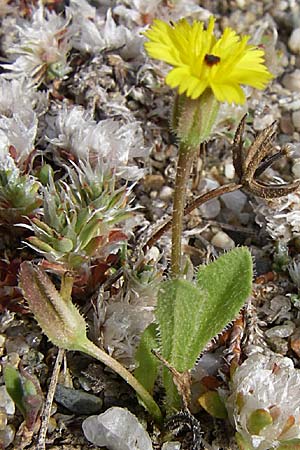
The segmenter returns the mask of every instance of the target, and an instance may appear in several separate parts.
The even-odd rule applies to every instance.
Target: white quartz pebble
[[[153,450],[151,439],[146,431],[135,416],[125,408],[115,407],[111,407],[102,414],[89,417],[83,421],[82,426],[84,434],[87,440],[93,444],[101,447],[104,446],[111,450]]]

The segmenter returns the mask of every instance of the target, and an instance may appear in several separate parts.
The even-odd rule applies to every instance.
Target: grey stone
[[[85,415],[97,413],[101,411],[103,403],[102,399],[92,394],[87,393],[83,391],[65,387],[65,386],[58,384],[56,388],[55,397],[55,401],[68,409],[74,413],[80,415]]]

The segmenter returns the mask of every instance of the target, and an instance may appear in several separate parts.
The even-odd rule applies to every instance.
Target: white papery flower
[[[145,0],[122,0],[118,2],[118,5],[114,9],[114,13],[124,20],[125,23],[129,25],[129,24],[134,23],[140,26],[146,25],[148,16],[151,18],[155,17],[159,17],[158,13],[158,9],[162,2],[162,0],[151,0],[153,1]]]
[[[300,439],[300,370],[294,368],[291,359],[274,354],[265,355],[257,353],[250,356],[234,373],[231,384],[231,395],[227,398],[226,405],[230,418],[238,433],[237,438],[248,450],[268,450],[278,448],[283,442],[287,444],[294,439]],[[283,447],[292,449],[293,447]],[[300,440],[296,443],[299,445]]]
[[[253,206],[256,217],[256,221],[260,226],[264,226],[271,237],[275,240],[280,240],[284,242],[288,242],[295,237],[300,235],[300,192],[294,192],[284,197],[270,200],[258,200],[258,204]]]
[[[178,0],[170,1],[167,6],[165,0],[119,0],[118,5],[114,8],[113,12],[121,18],[125,24],[129,26],[133,23],[144,26],[150,23],[154,18],[158,17],[163,20],[172,20],[177,21],[184,17],[192,17],[195,19],[202,21],[206,21],[211,14],[209,11],[201,7],[198,0]]]
[[[73,17],[72,32],[72,46],[80,51],[96,54],[105,49],[110,50],[117,49],[122,57],[126,60],[138,57],[141,53],[143,38],[137,31],[130,29],[122,25],[117,25],[112,16],[111,9],[107,10],[105,21],[102,16],[97,15],[95,8],[90,7],[85,0],[71,0],[68,10]]]
[[[6,51],[13,57],[14,63],[2,65],[5,69],[12,71],[5,74],[6,77],[13,78],[26,75],[32,79],[34,83],[40,84],[42,81],[62,77],[71,70],[67,62],[67,57],[71,48],[70,41],[70,32],[68,28],[70,20],[70,16],[64,18],[41,7],[33,14],[30,22],[24,20],[21,24],[16,25],[19,33],[19,42]]]
[[[47,104],[47,95],[45,94],[36,92],[25,79],[11,80],[6,80],[0,77],[0,129],[6,137],[6,145],[14,147],[12,152],[17,163],[20,168],[24,162],[28,157],[33,148],[38,126],[38,115],[45,111]]]
[[[132,163],[132,159],[136,157],[146,157],[149,151],[144,147],[143,132],[138,122],[134,122],[126,124],[121,124],[117,121],[110,119],[104,120],[97,123],[90,118],[89,114],[80,107],[76,106],[69,110],[65,109],[61,110],[58,114],[56,122],[56,137],[54,137],[55,131],[49,134],[49,140],[52,144],[65,150],[72,154],[79,160],[87,160],[93,167],[100,162],[104,170],[112,170],[117,174],[127,179],[134,180],[138,179],[143,176],[144,171]]]

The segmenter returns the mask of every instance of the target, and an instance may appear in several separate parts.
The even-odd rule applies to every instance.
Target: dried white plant
[[[2,131],[1,138],[7,148],[10,147],[11,153],[20,168],[26,160],[33,149],[37,131],[38,123],[38,116],[44,112],[47,107],[47,94],[37,92],[29,85],[28,81],[23,78],[16,80],[6,80],[0,76],[0,130]]]
[[[89,113],[79,106],[76,106],[70,109],[64,108],[58,114],[54,129],[50,130],[48,134],[51,144],[68,152],[73,155],[79,160],[87,160],[93,167],[97,164],[101,162],[103,170],[113,170],[117,175],[130,180],[136,180],[143,176],[144,171],[140,169],[133,163],[133,159],[139,157],[145,158],[148,154],[148,150],[144,145],[143,134],[142,129],[138,122],[123,124],[115,120],[111,119],[104,120],[97,123],[92,119]]]
[[[104,50],[118,49],[120,54],[125,60],[135,58],[142,54],[142,48],[143,37],[137,32],[140,30],[130,29],[123,25],[117,25],[113,18],[111,9],[108,10],[105,19],[97,13],[96,9],[92,7],[84,0],[71,0],[68,12],[73,16],[72,31],[72,46],[80,51],[87,52],[94,55]]]
[[[291,359],[272,353],[267,355],[256,353],[249,357],[234,373],[231,384],[231,395],[227,398],[226,403],[230,418],[238,433],[237,439],[250,450],[264,450],[275,449],[283,442],[287,444],[291,440],[300,438],[300,399],[299,395],[300,383],[300,370],[295,369]],[[295,448],[288,446],[284,448]]]
[[[211,13],[199,5],[199,1],[195,0],[173,0],[166,3],[164,0],[152,0],[151,2],[147,0],[119,0],[113,11],[116,15],[118,15],[127,26],[134,24],[141,26],[144,26],[150,23],[155,18],[159,17],[160,19],[171,20],[178,20],[184,17],[192,17],[198,20],[207,20]]]
[[[33,83],[39,84],[44,81],[62,77],[67,74],[70,70],[67,59],[69,51],[71,50],[70,39],[70,30],[69,25],[71,18],[68,14],[66,18],[44,9],[43,7],[39,7],[32,15],[31,21],[25,20],[19,22],[16,26],[18,33],[18,41],[7,50],[8,55],[12,62],[8,64],[1,65],[7,70],[6,77],[15,78],[26,75],[32,79]]]
[[[286,243],[292,239],[300,235],[300,195],[298,191],[277,199],[267,200],[259,200],[257,204],[253,206],[256,214],[256,222],[261,226],[265,227],[267,231],[274,240],[280,240]]]

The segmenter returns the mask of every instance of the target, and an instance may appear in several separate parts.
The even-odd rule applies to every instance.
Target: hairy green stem
[[[157,404],[149,393],[130,372],[117,361],[110,356],[90,341],[87,339],[81,343],[81,348],[77,349],[91,356],[100,361],[110,368],[120,376],[133,388],[144,405],[153,418],[157,423],[162,423],[163,420],[161,411]]]
[[[120,376],[134,389],[149,412],[157,422],[162,422],[162,415],[158,406],[150,394],[126,368],[86,338],[80,344],[81,348],[78,349],[102,362],[116,372]],[[71,297],[73,282],[73,278],[70,273],[66,273],[61,282],[61,290],[60,292],[63,299],[70,299]]]
[[[173,206],[172,225],[172,241],[171,264],[171,277],[176,278],[181,274],[181,255],[182,251],[181,247],[182,233],[182,226],[184,211],[187,184],[194,156],[196,149],[192,148],[188,148],[181,144],[179,150],[179,156],[177,166]]]

